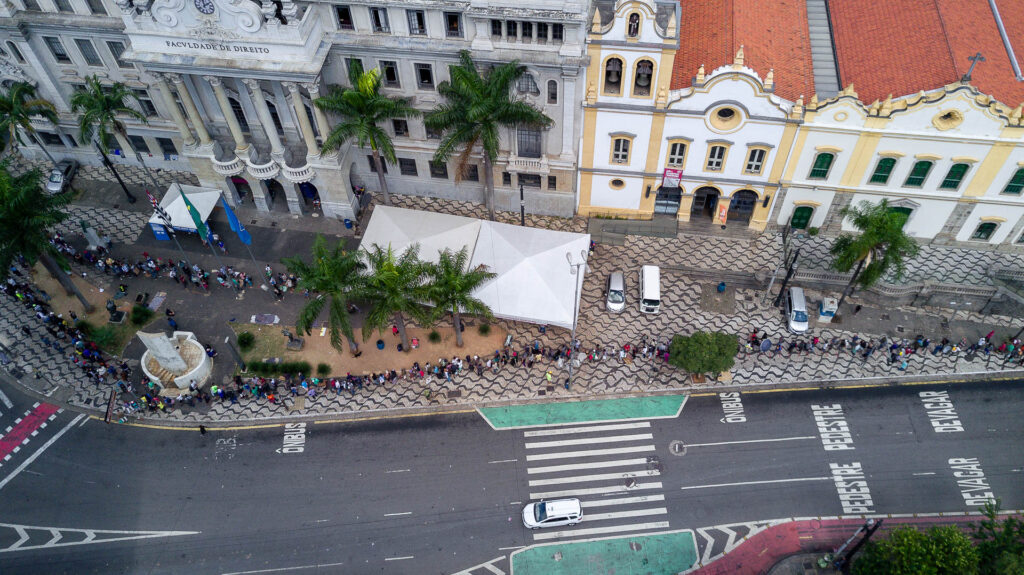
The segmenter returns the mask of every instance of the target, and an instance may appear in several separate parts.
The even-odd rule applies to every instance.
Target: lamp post
[[[567,390],[572,381],[573,371],[573,363],[576,358],[575,341],[575,335],[577,319],[579,293],[582,276],[580,272],[581,267],[586,272],[588,250],[581,250],[580,254],[581,260],[574,263],[572,254],[566,251],[566,256],[570,269],[571,276],[580,276],[575,280],[574,293],[574,310],[572,320],[569,365],[569,374],[566,386]]]
[[[520,196],[520,200],[521,222],[521,226],[525,227],[525,209],[524,188],[521,182],[519,186]]]

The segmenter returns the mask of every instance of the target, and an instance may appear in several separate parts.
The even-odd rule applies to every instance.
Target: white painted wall
[[[815,207],[808,227],[820,227],[824,225],[825,219],[834,199],[835,192],[828,190],[819,190],[803,187],[791,187],[786,192],[783,205],[779,212],[779,216],[776,223],[780,225],[785,225],[789,223],[795,211],[797,202],[807,201],[820,203],[820,206]]]
[[[930,199],[915,197],[910,199],[917,205],[916,207],[908,206],[913,210],[904,227],[905,232],[912,237],[932,239],[940,232],[955,208],[957,203],[955,199],[945,200]],[[877,203],[883,198],[875,194],[855,194],[851,201],[851,205],[859,205],[862,201],[867,201],[873,204]],[[841,230],[853,232],[857,230],[850,224],[849,219],[844,219]],[[896,198],[889,196],[890,203]]]
[[[1011,206],[988,204],[977,204],[967,219],[963,227],[956,236],[957,241],[967,241],[981,223],[982,218],[989,217],[1003,217],[1006,221],[1001,223],[987,243],[992,244],[999,244],[1006,240],[1014,225],[1024,214],[1024,206]]]

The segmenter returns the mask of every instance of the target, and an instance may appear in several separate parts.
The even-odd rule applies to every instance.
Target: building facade
[[[571,216],[575,206],[574,188],[583,67],[583,43],[588,14],[587,2],[566,1],[553,8],[546,2],[366,2],[355,0],[341,4],[315,2],[202,0],[120,1],[116,4],[97,0],[13,0],[5,5],[7,24],[0,25],[1,80],[29,80],[61,111],[61,127],[37,125],[49,150],[95,164],[95,154],[73,138],[78,129],[67,105],[72,91],[94,73],[104,82],[123,82],[136,90],[149,123],[126,122],[130,141],[121,142],[116,161],[134,165],[137,150],[149,167],[192,171],[202,185],[222,189],[231,202],[266,211],[307,212],[317,204],[328,217],[351,218],[358,208],[352,188],[378,186],[366,151],[350,145],[328,153],[319,146],[337,118],[331,118],[312,104],[316,97],[348,82],[348,67],[358,58],[364,69],[380,68],[384,94],[409,98],[424,113],[440,102],[436,90],[463,49],[470,50],[481,67],[519,59],[528,72],[516,87],[518,96],[534,103],[556,121],[548,130],[511,129],[502,134],[501,155],[495,166],[496,206],[500,209],[518,208],[519,184],[524,186],[530,212]],[[387,167],[389,187],[394,192],[482,202],[484,180],[479,161],[456,181],[453,166],[432,163],[438,135],[427,132],[420,118],[411,118],[385,127],[394,139],[398,163]]]

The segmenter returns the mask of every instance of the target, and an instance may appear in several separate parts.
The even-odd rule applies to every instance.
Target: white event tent
[[[424,261],[436,262],[441,251],[447,248],[456,252],[468,246],[470,257],[469,269],[483,265],[497,276],[479,288],[474,295],[488,305],[496,317],[518,321],[572,328],[578,308],[584,273],[572,274],[566,254],[570,254],[574,262],[581,262],[581,253],[587,254],[590,242],[589,234],[571,233],[492,222],[459,216],[377,205],[374,210],[359,247],[368,249],[374,245],[389,246],[399,255],[413,244],[420,244],[419,258]]]
[[[177,230],[196,232],[196,226],[189,214],[181,195],[183,189],[189,200],[195,207],[203,222],[205,223],[213,209],[217,206],[221,196],[221,190],[172,183],[160,202],[160,206],[167,212],[172,226]],[[164,225],[162,220],[155,212],[149,220],[150,224]]]

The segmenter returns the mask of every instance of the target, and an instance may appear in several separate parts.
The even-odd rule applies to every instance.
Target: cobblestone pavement
[[[735,306],[733,313],[717,313],[702,306],[703,286],[686,276],[671,271],[671,267],[695,267],[754,271],[771,267],[778,259],[779,237],[766,235],[748,239],[681,234],[678,240],[628,236],[624,246],[597,246],[583,289],[577,337],[586,349],[607,347],[615,352],[624,344],[642,345],[643,341],[667,341],[672,335],[708,330],[745,334],[753,328],[767,332],[773,341],[785,336],[780,315],[773,307],[760,305],[761,293],[743,289],[734,292]],[[577,369],[570,391],[545,381],[545,370],[553,370],[557,384],[565,380],[568,371],[542,362],[531,369],[507,367],[497,374],[462,375],[454,383],[434,382],[429,386],[435,393],[428,399],[424,394],[427,384],[421,381],[371,387],[337,396],[332,392],[297,404],[289,397],[274,405],[265,401],[243,400],[237,404],[218,402],[206,409],[154,413],[153,419],[212,422],[225,422],[281,416],[314,415],[387,409],[458,405],[554,397],[558,398],[658,391],[673,388],[714,388],[714,383],[694,384],[689,375],[658,360],[639,359],[627,365],[615,358],[585,362]],[[1000,359],[921,355],[913,357],[905,374],[887,363],[880,353],[865,361],[846,353],[834,353],[770,357],[766,354],[739,357],[730,379],[736,385],[897,377],[903,375],[945,375],[1010,369]],[[9,298],[0,298],[0,328],[16,340],[17,363],[31,373],[22,378],[23,384],[45,394],[56,393],[76,406],[94,407],[103,403],[109,391],[82,380],[67,361],[40,343],[19,338],[21,325],[35,323],[28,310]],[[117,234],[117,241],[130,246],[137,239],[146,218],[144,213],[95,206],[75,205],[65,233],[78,234],[77,219],[84,216]],[[663,310],[658,315],[642,315],[637,308],[637,272],[642,264],[657,264],[667,268],[662,275]],[[891,322],[867,322],[849,318],[848,325],[819,327],[811,333],[827,340],[832,337],[911,336],[897,333]],[[394,205],[485,218],[484,206],[420,197],[393,195]],[[570,338],[567,330],[551,328],[543,335],[535,325],[501,322],[512,336],[513,346],[520,349],[538,339],[545,346],[566,343]],[[626,272],[628,298],[625,312],[612,315],[603,309],[604,278],[616,268]],[[996,328],[997,340],[1010,330],[1010,318],[966,314],[956,327],[972,340]],[[581,232],[587,228],[585,218],[567,219],[530,215],[527,224]],[[249,290],[244,311],[270,296],[257,290]],[[518,214],[499,213],[499,220],[518,223]],[[239,314],[238,308],[219,310],[224,314]],[[294,320],[284,314],[283,324]],[[901,311],[920,314],[921,309]]]

